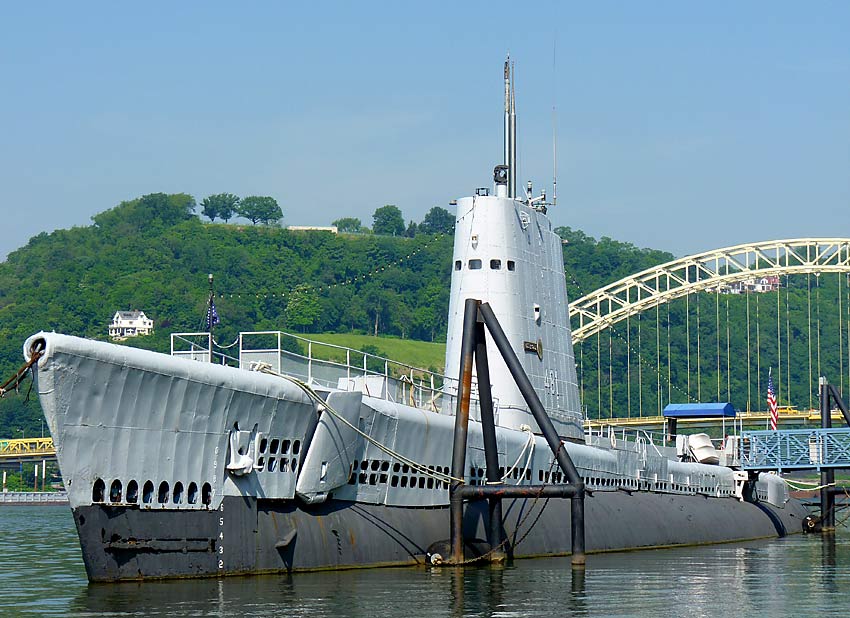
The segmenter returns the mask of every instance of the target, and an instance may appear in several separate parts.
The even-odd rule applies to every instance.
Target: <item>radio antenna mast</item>
[[[507,191],[508,197],[511,197],[511,183],[510,179],[514,172],[511,159],[511,85],[510,56],[508,53],[504,66],[504,127],[503,131],[504,149],[503,165],[507,166]]]
[[[510,127],[511,157],[510,170],[511,174],[510,183],[510,197],[517,197],[517,191],[516,187],[518,175],[517,164],[517,143],[516,139],[517,133],[516,122],[515,95],[515,75],[514,62],[511,60],[510,69]]]
[[[556,104],[557,97],[556,94],[557,89],[556,79],[557,75],[556,68],[556,55],[557,31],[553,43],[553,56],[552,97],[552,131],[553,135],[552,140],[553,168],[553,185],[552,206],[554,207],[557,202],[557,127]]]

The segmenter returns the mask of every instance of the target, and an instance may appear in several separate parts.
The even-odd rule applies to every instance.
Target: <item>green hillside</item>
[[[221,344],[233,343],[240,330],[283,330],[296,333],[318,333],[314,338],[438,371],[443,367],[453,237],[432,225],[409,225],[410,236],[287,230],[274,226],[203,223],[195,214],[192,196],[151,194],[95,215],[91,226],[40,234],[0,263],[0,379],[4,380],[22,363],[21,342],[41,329],[106,340],[108,323],[118,309],[141,309],[155,321],[155,335],[127,340],[126,344],[168,352],[170,332],[203,330],[208,297],[208,272],[215,275],[215,302],[221,321],[214,333]],[[815,406],[817,374],[826,375],[839,385],[850,369],[840,358],[848,346],[848,287],[834,275],[783,278],[780,293],[741,295],[694,294],[624,322],[576,346],[576,361],[580,371],[583,405],[591,417],[657,412],[660,405],[670,401],[729,399],[738,409],[763,408],[768,368],[773,368],[780,405]],[[570,298],[575,298],[621,277],[673,259],[669,253],[636,247],[607,238],[595,239],[565,226],[556,230],[565,241],[563,249]],[[0,399],[0,437],[39,434],[41,414],[35,396],[26,401],[26,383],[22,393]]]
[[[309,339],[344,347],[365,351],[385,358],[389,358],[417,368],[428,369],[432,368],[442,373],[445,360],[445,344],[392,337],[376,337],[369,335],[354,333],[311,333],[303,336]]]
[[[155,322],[155,335],[128,340],[127,344],[167,352],[170,332],[203,330],[208,296],[208,273],[215,274],[216,306],[222,323],[215,328],[217,341],[232,343],[240,330],[285,330],[298,333],[334,333],[333,342],[388,356],[427,368],[442,369],[445,354],[439,342],[445,339],[453,238],[450,232],[440,232],[435,225],[410,225],[411,237],[290,231],[274,226],[203,223],[194,213],[196,203],[190,195],[151,194],[119,205],[95,216],[90,226],[39,234],[0,264],[0,380],[5,380],[22,362],[21,345],[28,336],[42,329],[105,340],[109,323],[116,310],[141,309]],[[563,249],[572,296],[635,271],[673,258],[665,252],[642,249],[605,238],[598,241],[570,228],[558,228],[568,242]],[[40,432],[40,411],[33,395],[28,403],[22,395],[9,394],[0,401],[0,438]]]

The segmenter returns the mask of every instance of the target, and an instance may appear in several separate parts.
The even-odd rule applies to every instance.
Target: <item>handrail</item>
[[[810,429],[749,431],[742,432],[739,445],[741,466],[743,469],[778,470],[836,468],[850,467],[850,428],[814,428]]]
[[[283,331],[246,331],[240,333],[241,336],[250,335],[282,335],[307,343],[349,352],[355,352],[360,355],[392,364],[419,372],[436,375],[448,379],[447,377],[432,371],[420,367],[409,365],[400,361],[376,355],[353,348],[311,339]],[[273,351],[259,349],[258,351]]]
[[[641,437],[648,442],[659,456],[664,456],[656,444],[656,437],[663,446],[664,442],[664,433],[660,434],[646,430],[642,428],[630,428],[609,424],[605,424],[598,422],[592,424],[588,423],[585,424],[585,435],[591,438],[595,436],[613,438],[612,443],[618,438],[624,442],[630,440],[636,444]]]
[[[444,408],[451,405],[456,395],[458,379],[426,369],[345,346],[313,340],[308,338],[278,330],[244,331],[239,334],[239,359],[234,358],[212,349],[216,344],[208,332],[174,333],[171,337],[173,355],[211,362],[214,355],[232,361],[240,367],[248,368],[248,364],[260,360],[249,357],[265,354],[275,354],[279,370],[283,358],[305,364],[306,373],[302,377],[309,383],[314,383],[323,368],[345,370],[344,376],[349,380],[353,377],[380,376],[384,378],[383,397],[394,402],[398,396],[401,401],[412,402],[414,407],[439,413],[438,399],[444,396]],[[284,337],[306,344],[306,354],[285,349],[283,343]],[[276,338],[276,343],[250,348],[250,338],[268,336]],[[316,356],[316,348],[341,352],[345,354],[345,360]],[[190,344],[191,350],[178,350],[174,343],[179,341]],[[205,348],[198,342],[190,341],[190,337],[205,338],[209,347]],[[362,364],[352,364],[352,353],[362,360]],[[383,371],[371,368],[379,363],[383,366]],[[473,406],[477,409],[477,397],[473,395]],[[477,387],[473,378],[473,390],[477,391]],[[397,392],[390,392],[394,384]],[[498,407],[498,400],[493,402]]]

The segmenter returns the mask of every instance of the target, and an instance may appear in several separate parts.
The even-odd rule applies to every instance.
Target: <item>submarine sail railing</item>
[[[226,356],[216,350],[209,332],[173,333],[171,339],[171,356],[212,363],[220,357],[246,370],[260,363],[266,363],[276,372],[290,375],[308,383],[339,390],[361,390],[365,394],[437,413],[450,414],[457,399],[457,380],[436,372],[351,348],[313,340],[281,331],[246,331],[239,334],[239,359]],[[473,379],[471,409],[472,418],[480,420],[477,390],[477,380]],[[498,410],[498,399],[493,403]]]

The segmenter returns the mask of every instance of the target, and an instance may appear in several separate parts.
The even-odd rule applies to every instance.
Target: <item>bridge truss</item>
[[[55,458],[55,448],[51,437],[35,438],[4,439],[0,440],[0,464],[9,462],[18,463],[24,461],[32,461]]]
[[[742,244],[684,257],[626,277],[573,301],[569,310],[582,398],[590,417],[606,418],[631,417],[635,408],[643,418],[645,409],[660,416],[664,402],[713,400],[730,401],[742,410],[759,410],[750,406],[764,406],[768,369],[772,369],[777,399],[788,408],[792,402],[814,408],[815,381],[824,364],[833,375],[850,380],[850,238],[801,238]],[[821,304],[837,314],[838,329],[821,329]],[[837,283],[824,284],[825,301],[821,302],[821,274],[836,273]],[[772,292],[770,304],[758,300],[765,292]],[[805,285],[789,281],[800,274],[806,278]],[[671,337],[671,329],[680,328],[682,334]],[[585,379],[585,356],[590,376]],[[845,376],[845,341],[848,371]],[[705,308],[707,296],[715,299]],[[666,305],[664,318],[658,310]],[[651,309],[655,319],[646,320]],[[597,397],[587,399],[593,389]]]
[[[816,274],[831,272],[850,273],[850,238],[802,238],[743,244],[685,257],[648,269],[605,286],[572,302],[569,313],[573,326],[572,337],[575,344],[627,318],[694,292],[718,290],[725,285],[771,275]]]

